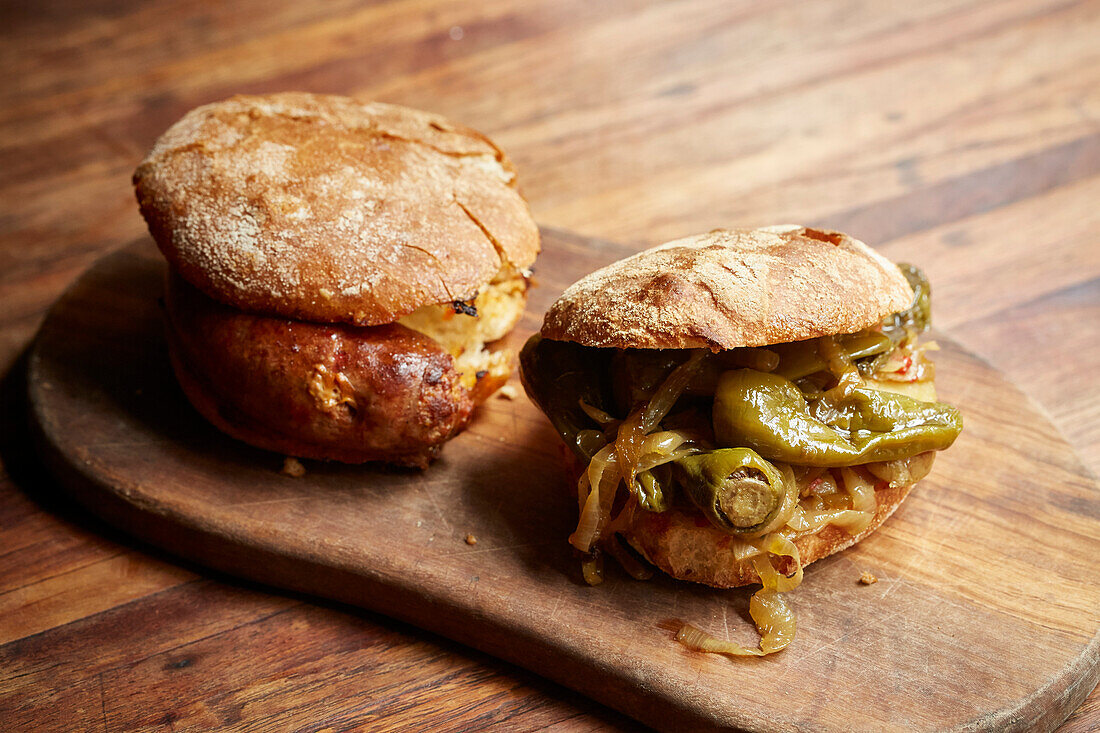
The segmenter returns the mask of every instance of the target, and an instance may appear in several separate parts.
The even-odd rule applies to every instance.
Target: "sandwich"
[[[497,344],[522,316],[532,264],[539,250],[539,232],[517,187],[512,163],[487,137],[437,115],[392,105],[301,92],[238,97],[191,110],[158,139],[133,176],[140,211],[169,266],[164,301],[169,352],[179,383],[195,408],[220,430],[254,446],[292,456],[357,463],[371,460],[424,468],[470,420],[474,409],[507,380],[515,355]]]
[[[646,577],[652,565],[675,578],[725,588],[761,583],[749,606],[762,636],[759,650],[719,641],[688,624],[677,637],[692,648],[735,654],[765,654],[784,648],[794,636],[795,618],[780,594],[799,585],[806,565],[855,544],[882,524],[930,470],[936,453],[950,446],[963,426],[957,409],[936,401],[933,364],[926,355],[936,344],[920,338],[930,324],[930,288],[918,268],[894,264],[848,235],[796,226],[719,230],[652,248],[593,272],[568,288],[547,312],[540,332],[529,339],[520,356],[521,379],[530,398],[546,415],[565,445],[578,482],[579,522],[569,541],[581,556],[584,578],[593,585],[602,579],[602,557],[612,555],[635,577]]]

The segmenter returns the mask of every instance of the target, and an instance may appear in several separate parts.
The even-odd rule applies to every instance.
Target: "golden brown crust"
[[[362,325],[389,323],[425,304],[469,299],[507,263],[522,269],[533,263],[539,247],[539,233],[515,185],[512,164],[486,137],[432,114],[386,104],[357,102],[349,98],[284,92],[265,96],[241,96],[195,109],[165,132],[134,174],[135,192],[151,232],[170,263],[190,282],[221,302],[252,312],[323,322],[346,322]]]
[[[760,582],[749,558],[739,557],[737,545],[729,536],[715,528],[697,512],[675,507],[661,514],[642,511],[636,512],[631,526],[622,533],[625,539],[662,571],[674,577],[718,587],[733,587]],[[816,533],[803,535],[794,540],[804,566],[849,547],[876,530],[899,507],[913,486],[878,489],[875,493],[877,505],[873,519],[866,529],[854,535],[841,528],[829,524]],[[791,559],[773,559],[773,565],[782,572],[789,573],[795,570]]]
[[[398,324],[369,327],[317,324],[247,314],[215,302],[177,276],[170,273],[165,297],[170,353],[179,382],[196,409],[223,432],[256,446],[294,456],[350,462],[381,461],[424,468],[438,453],[443,444],[466,426],[476,403],[488,396],[488,387],[469,393],[462,385],[452,357],[428,337]]]
[[[590,274],[567,289],[546,314],[541,335],[595,347],[666,349],[693,348],[726,349],[774,344],[858,331],[911,304],[912,291],[897,267],[859,241],[840,233],[791,226],[760,229],[717,230],[652,248]]]

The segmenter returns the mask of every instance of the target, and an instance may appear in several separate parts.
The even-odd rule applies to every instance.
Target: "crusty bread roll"
[[[433,114],[396,106],[304,92],[239,97],[193,109],[161,136],[134,174],[135,193],[150,231],[170,265],[166,302],[170,355],[180,382],[194,406],[222,431],[256,446],[296,456],[354,462],[378,460],[423,467],[469,422],[474,407],[508,379],[514,354],[493,344],[513,329],[525,306],[530,267],[539,251],[539,232],[517,188],[511,161],[483,135]]]
[[[651,403],[623,404],[622,380],[632,378],[629,372],[615,372],[615,364],[644,356],[643,350],[706,349],[715,353],[746,347],[773,347],[771,366],[749,367],[767,372],[783,365],[783,346],[825,336],[851,336],[880,343],[878,354],[890,355],[900,344],[878,331],[885,319],[919,306],[927,317],[927,283],[922,280],[923,302],[899,267],[846,234],[797,226],[781,226],[758,229],[717,230],[652,248],[591,273],[566,289],[546,314],[541,332],[528,343],[520,371],[530,396],[549,416],[571,449],[567,460],[579,481],[594,450],[616,448],[597,471],[616,470],[626,445],[637,445],[637,434],[623,443],[622,430]],[[724,588],[761,582],[752,562],[762,551],[751,543],[762,536],[723,530],[678,489],[669,508],[654,512],[635,505],[635,493],[625,491],[621,472],[618,498],[601,520],[641,555],[670,576]],[[869,462],[849,472],[851,479],[830,478],[837,511],[846,511],[854,531],[826,522],[816,529],[797,530],[784,519],[765,532],[780,532],[795,545],[803,566],[851,546],[878,528],[902,503],[914,484],[931,469],[933,452],[915,452],[888,465]],[[848,373],[862,388],[908,395],[923,404],[936,402],[930,367],[919,373],[920,382],[881,381]],[[715,392],[694,391],[684,381],[672,401],[684,396],[692,420],[679,420],[693,436],[707,431]],[[601,391],[619,411],[611,415],[585,408],[589,418],[570,413],[581,378],[593,388],[583,393],[589,404]],[[585,529],[584,517],[571,541],[579,550],[591,552],[614,539]],[[699,453],[747,447],[747,443],[719,443],[713,433],[703,438],[688,437]],[[820,471],[841,471],[842,464],[789,463],[813,484]],[[798,483],[797,511],[813,512],[815,488]],[[906,330],[904,371],[925,357]],[[779,553],[770,560],[781,574],[797,570],[794,558]],[[711,360],[733,371],[747,365],[724,353]],[[568,373],[559,381],[538,370],[560,363]],[[584,348],[569,350],[539,345],[551,341],[567,341]],[[802,377],[830,371],[824,352],[814,351],[824,362]],[[594,495],[591,475],[580,486],[582,500]],[[861,492],[863,510],[854,508],[855,492]],[[875,470],[893,472],[889,480],[878,479]],[[759,350],[743,359],[766,359]],[[655,356],[648,363],[675,364]],[[866,503],[868,491],[873,492],[873,507]],[[792,376],[786,383],[799,394]],[[596,537],[589,550],[584,537]]]
[[[192,110],[163,134],[133,174],[137,198],[152,235],[173,268],[209,296],[243,310],[304,320],[372,325],[388,323],[425,305],[470,299],[506,265],[519,271],[532,265],[539,248],[538,230],[516,188],[514,169],[507,157],[484,136],[432,114],[393,105],[357,102],[345,97],[284,92],[265,96],[240,96]]]
[[[714,350],[767,345],[858,331],[908,306],[914,294],[901,273],[890,261],[846,234],[792,226],[721,230],[677,240],[616,262],[590,274],[568,288],[547,312],[541,332],[544,337],[595,347],[662,349],[707,348]]]

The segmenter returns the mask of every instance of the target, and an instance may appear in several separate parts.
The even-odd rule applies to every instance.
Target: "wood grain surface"
[[[1002,371],[1043,407],[1094,473],[1100,468],[1100,236],[1100,3],[1023,0],[900,2],[841,1],[752,3],[747,0],[478,2],[226,2],[45,2],[0,4],[0,295],[0,459],[0,721],[34,720],[33,729],[128,728],[143,719],[147,729],[481,728],[586,730],[631,728],[630,720],[527,672],[386,618],[234,581],[136,545],[63,502],[28,447],[22,379],[25,349],[53,300],[96,259],[144,234],[128,184],[131,171],[157,135],[188,108],[238,92],[296,89],[344,93],[432,109],[491,134],[516,159],[522,186],[540,223],[641,247],[720,225],[806,222],[846,229],[894,258],[921,262],[935,283],[937,326]],[[1076,732],[1100,728],[1100,693],[1094,692],[1061,729]]]
[[[242,576],[354,604],[401,618],[526,667],[660,729],[821,730],[882,729],[1004,731],[1051,730],[1082,701],[1100,671],[1100,491],[1073,451],[1031,402],[986,363],[940,337],[937,391],[965,414],[966,431],[884,528],[852,550],[813,565],[790,601],[799,617],[799,638],[782,655],[735,662],[685,651],[672,638],[685,619],[743,641],[753,635],[746,616],[750,589],[722,592],[661,578],[642,584],[611,567],[601,587],[586,587],[566,539],[576,519],[556,432],[528,400],[492,399],[431,469],[424,472],[309,462],[304,477],[281,476],[279,457],[224,437],[189,407],[169,368],[158,299],[166,266],[150,241],[98,261],[50,311],[29,358],[28,377],[33,423],[48,468],[82,505],[123,530],[186,558]],[[529,305],[539,313],[573,280],[622,253],[610,245],[543,232],[542,285]],[[866,569],[881,581],[872,588],[857,582]],[[1032,451],[1017,450],[1022,431],[1032,434]],[[158,718],[149,712],[133,721],[140,727]]]

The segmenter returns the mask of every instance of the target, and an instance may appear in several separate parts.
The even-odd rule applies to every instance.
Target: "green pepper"
[[[607,373],[612,350],[587,348],[571,342],[548,340],[535,333],[526,343],[520,354],[520,373],[522,382],[530,398],[547,416],[565,444],[573,451],[577,458],[587,463],[593,455],[578,438],[579,431],[593,426],[591,420],[580,407],[580,401],[606,411],[612,408],[606,396],[608,391],[602,387]]]
[[[837,336],[837,342],[850,360],[857,361],[862,374],[870,373],[888,358],[890,352],[905,338],[922,332],[928,328],[931,320],[930,287],[927,278],[919,268],[908,264],[899,264],[898,268],[906,278],[914,293],[912,302],[905,310],[886,316],[875,328]],[[826,361],[819,353],[817,338],[810,340],[777,345],[768,347],[780,355],[780,363],[775,372],[793,381],[826,369]]]
[[[721,445],[748,445],[767,459],[801,465],[834,467],[905,458],[930,450],[941,450],[949,447],[961,430],[962,420],[957,410],[947,404],[922,402],[903,395],[856,387],[843,397],[826,396],[808,403],[801,390],[790,381],[778,375],[744,369],[726,372],[720,377],[713,413],[716,441]]]
[[[910,333],[919,333],[925,331],[931,324],[931,291],[929,282],[923,271],[914,265],[902,263],[898,267],[913,290],[914,296],[910,306],[905,310],[887,317],[882,321],[882,330],[896,343]]]
[[[696,350],[672,349],[624,349],[618,351],[611,359],[612,388],[616,406],[624,413],[629,413],[640,404],[648,402],[657,388],[676,367],[686,362]],[[779,362],[779,356],[771,349],[743,347],[712,354],[708,353],[683,393],[685,397],[713,396],[720,374],[729,369],[746,367],[766,371],[774,370]]]
[[[928,329],[931,324],[931,292],[930,285],[922,270],[911,264],[899,264],[898,268],[906,278],[914,293],[910,306],[904,310],[886,317],[880,323],[881,333],[888,338],[894,346]],[[862,375],[871,375],[883,366],[890,358],[891,348],[872,359],[865,359],[857,364]]]
[[[812,340],[775,345],[769,348],[778,353],[780,358],[779,366],[775,373],[793,381],[826,369],[828,364],[819,351],[817,338]],[[840,347],[850,359],[855,360],[888,352],[894,348],[894,342],[887,336],[876,331],[868,330],[836,337]]]
[[[609,362],[612,378],[612,390],[617,408],[624,414],[632,412],[638,405],[649,401],[655,391],[675,368],[690,357],[690,352],[685,350],[654,350],[625,349],[616,351]]]
[[[675,462],[677,478],[685,493],[716,528],[731,534],[747,534],[757,532],[773,520],[782,507],[788,488],[779,470],[754,451],[747,448],[722,448],[716,450],[679,459]]]
[[[653,471],[642,471],[636,477],[638,488],[634,492],[639,504],[644,510],[660,513],[665,511],[670,507],[673,493],[668,489],[672,488],[667,481],[663,481]]]

